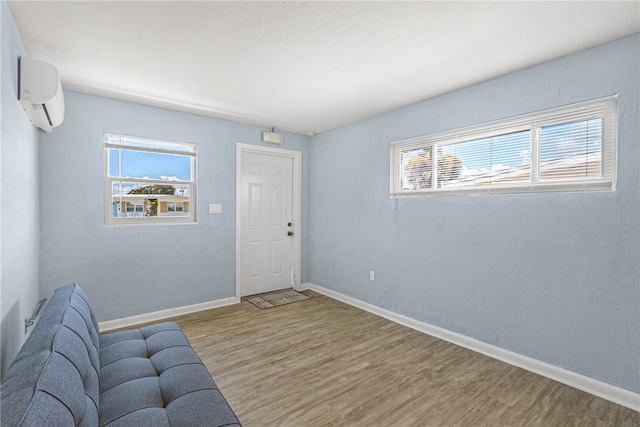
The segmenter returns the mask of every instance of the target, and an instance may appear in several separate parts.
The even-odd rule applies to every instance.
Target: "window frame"
[[[498,194],[515,194],[539,192],[578,191],[614,191],[616,186],[618,95],[603,98],[478,125],[394,142],[390,146],[390,198],[425,197],[444,195]],[[437,151],[439,147],[509,134],[523,131],[530,131],[530,162],[529,181],[514,183],[503,183],[464,187],[452,187],[438,188],[437,156],[431,156],[432,183],[430,188],[408,189],[402,187],[404,169],[402,156],[405,152],[419,149]],[[601,178],[574,178],[551,181],[540,180],[540,166],[541,128],[584,120],[602,118]]]
[[[114,206],[113,185],[117,183],[143,183],[147,185],[166,185],[189,186],[189,207],[197,207],[197,144],[177,142],[141,137],[134,137],[118,134],[104,133],[104,209],[105,225],[110,226],[187,224],[193,224],[197,222],[196,209],[190,208],[187,215],[131,216],[133,217],[122,216],[113,217]],[[190,157],[191,171],[191,180],[168,180],[149,178],[113,177],[109,175],[110,169],[109,153],[110,149],[117,149],[164,154]],[[119,203],[127,203],[127,200],[123,199]],[[111,141],[120,141],[119,145]]]

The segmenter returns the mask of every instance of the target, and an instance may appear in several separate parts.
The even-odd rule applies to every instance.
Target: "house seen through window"
[[[106,208],[105,216],[107,224],[174,223],[195,222],[195,184],[196,146],[192,144],[172,142],[105,134],[105,150],[106,172],[105,182]]]

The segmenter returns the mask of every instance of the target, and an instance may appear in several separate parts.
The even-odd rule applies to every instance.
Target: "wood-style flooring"
[[[248,302],[173,318],[180,324],[221,390],[245,427],[280,426],[595,426],[640,426],[640,413],[532,373],[421,333],[311,291],[304,291],[311,299],[262,311]]]

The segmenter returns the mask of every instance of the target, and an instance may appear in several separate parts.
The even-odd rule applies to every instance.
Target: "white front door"
[[[241,151],[239,183],[237,190],[239,194],[239,252],[240,296],[252,295],[291,287],[295,285],[293,266],[294,241],[293,186],[293,173],[294,159],[290,156],[267,152],[248,151]]]

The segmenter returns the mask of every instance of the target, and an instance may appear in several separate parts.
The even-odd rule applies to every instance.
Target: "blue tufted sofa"
[[[98,325],[87,297],[78,285],[69,285],[56,290],[37,324],[5,376],[1,388],[1,425],[5,427],[22,426],[154,426],[241,426],[238,420],[179,326],[171,321],[131,330],[99,335]]]

